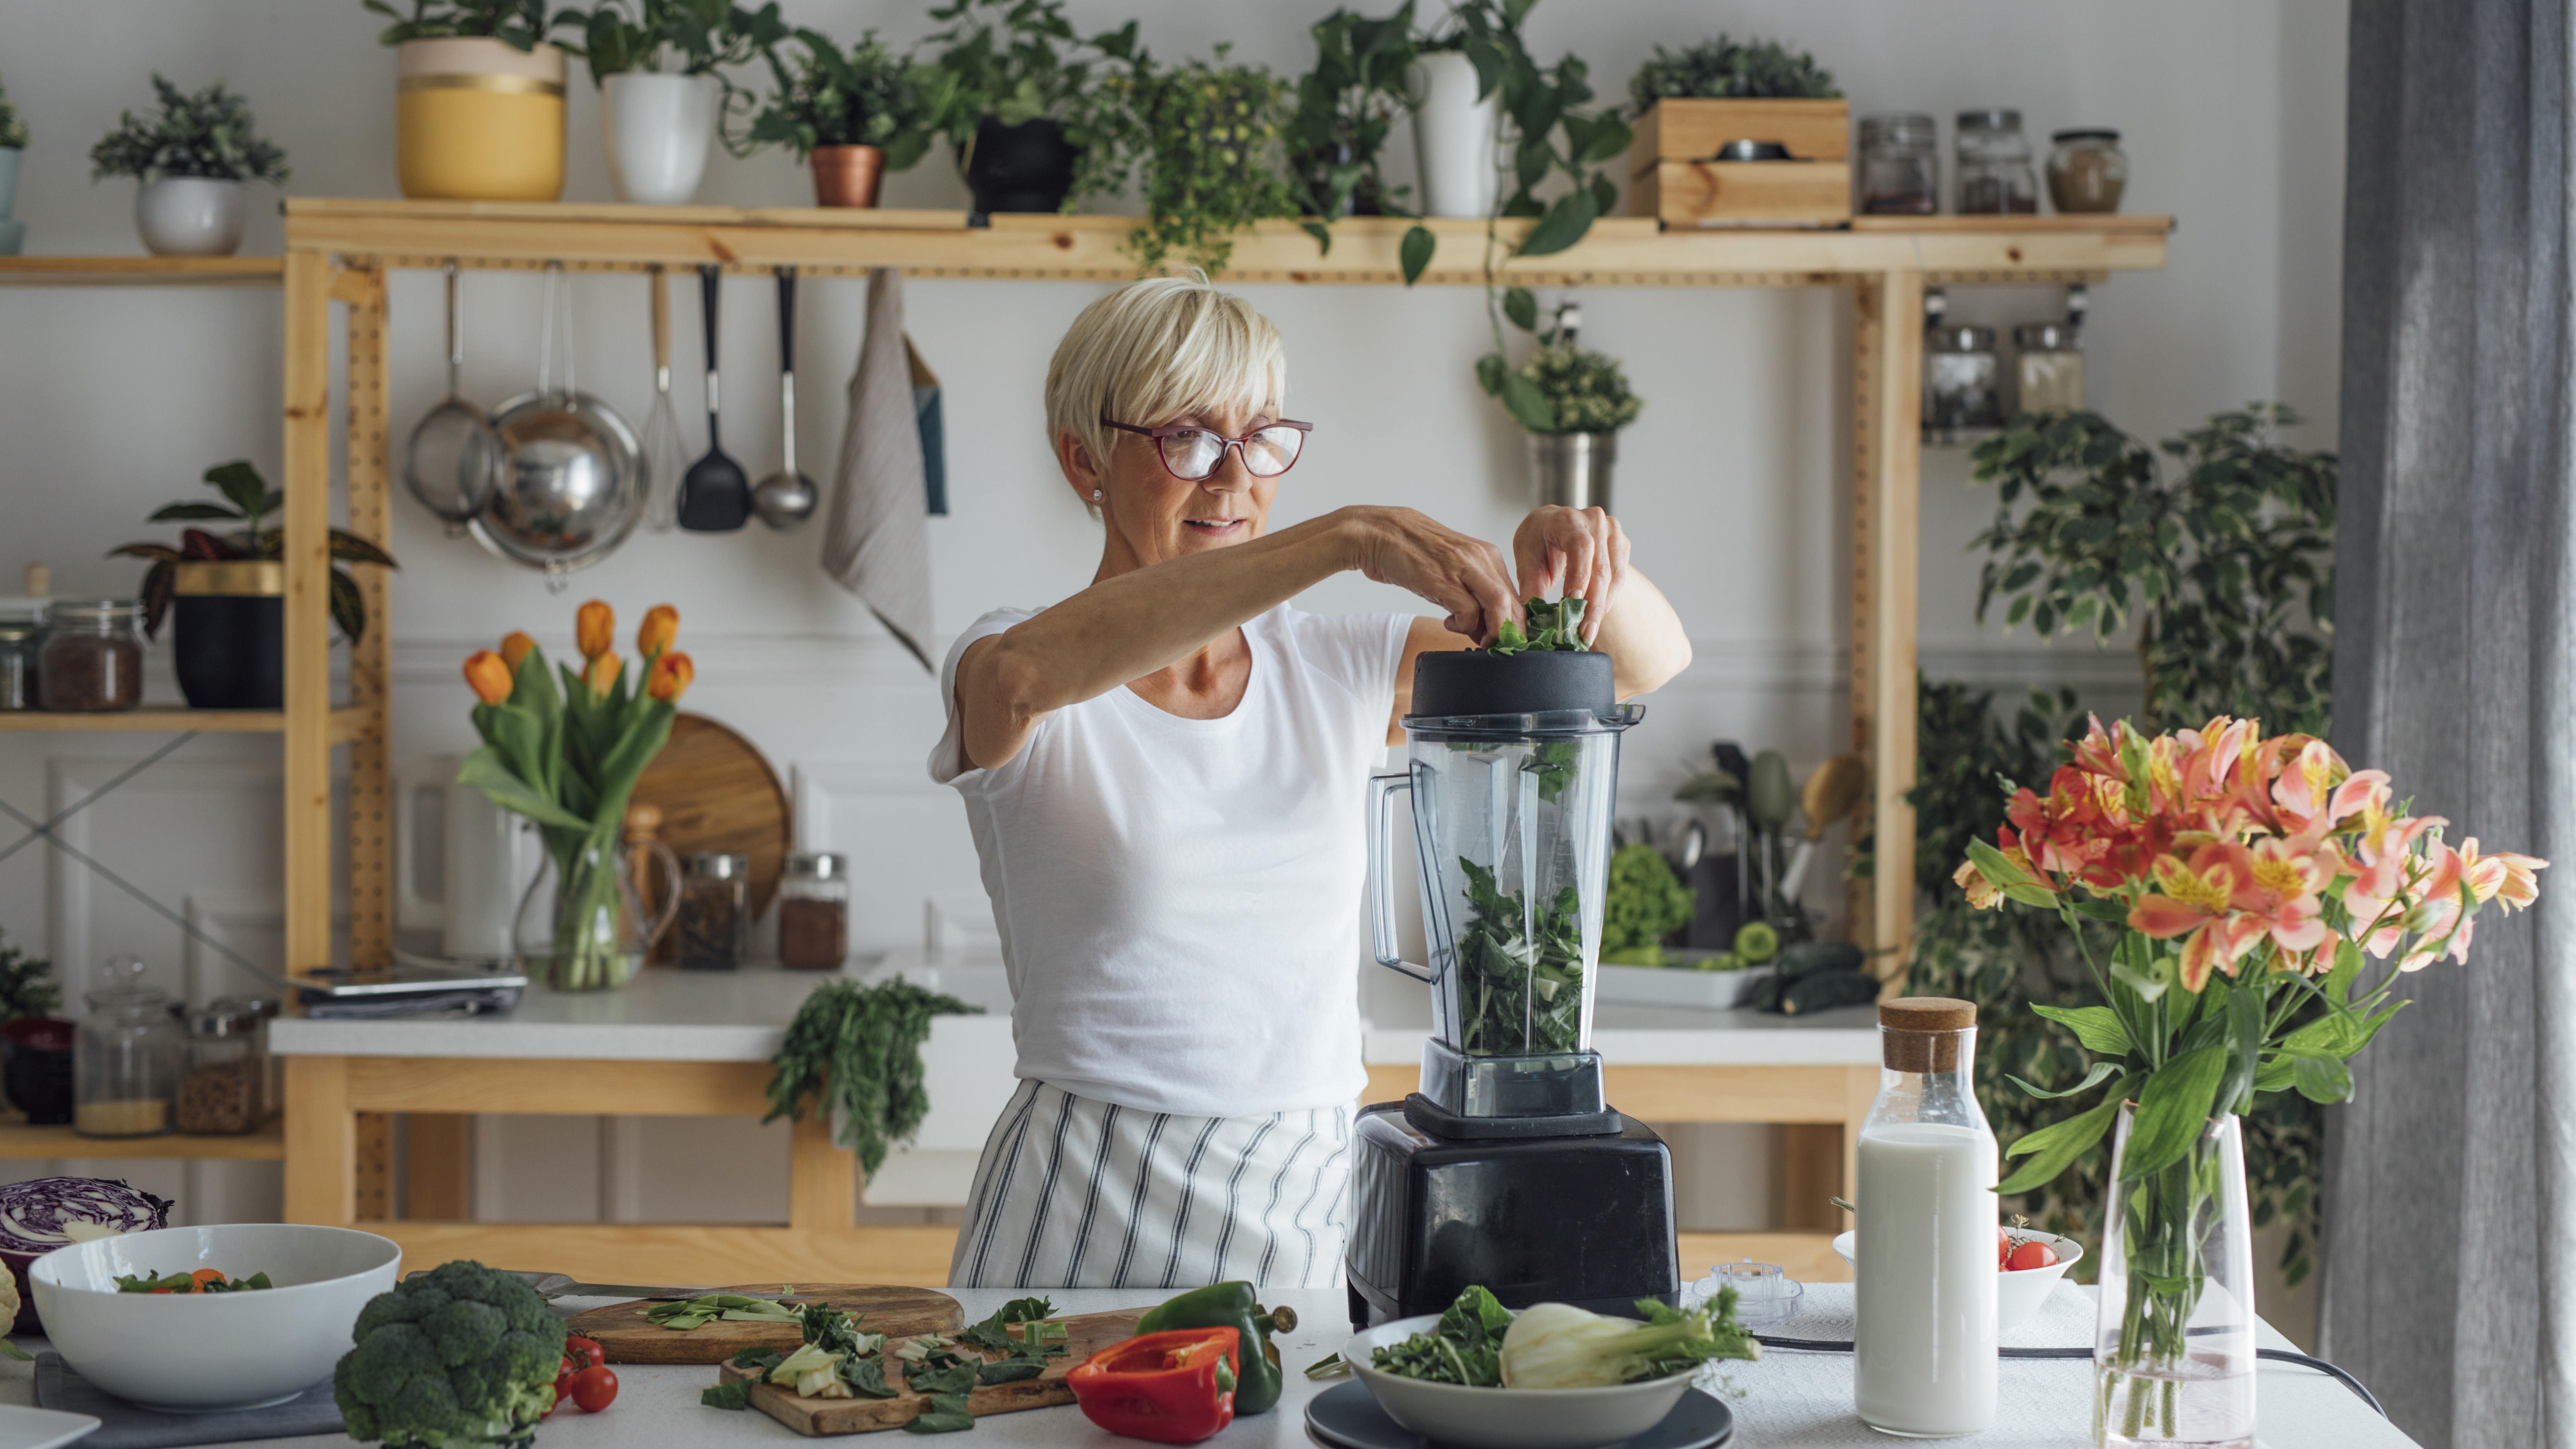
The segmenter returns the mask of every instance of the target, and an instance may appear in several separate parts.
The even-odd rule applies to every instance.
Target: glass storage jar
[[[847,856],[836,853],[820,852],[791,854],[780,890],[779,919],[779,956],[784,967],[827,970],[840,968],[847,955],[847,920],[850,891]]]
[[[128,599],[63,600],[49,609],[40,658],[40,697],[44,710],[70,712],[130,711],[141,703],[143,648],[140,601]]]
[[[40,654],[42,642],[41,624],[31,619],[0,617],[0,712],[17,712],[39,708]]]
[[[266,1120],[270,1106],[266,1023],[274,1011],[273,1004],[261,998],[223,997],[187,1014],[188,1064],[177,1094],[175,1114],[178,1131],[195,1134],[244,1134],[256,1131]]]
[[[2125,186],[2126,162],[2117,129],[2067,129],[2051,133],[2052,149],[2045,167],[2052,207],[2061,214],[2105,214],[2117,212]]]
[[[2079,411],[2084,408],[2084,356],[2080,347],[2080,331],[2071,325],[2055,322],[2019,325],[2014,329],[2017,411],[2032,413]]]
[[[690,855],[680,891],[678,965],[684,969],[738,970],[747,956],[749,917],[749,856],[722,852],[701,852]]]
[[[2007,214],[2035,214],[2038,210],[2038,186],[2031,150],[2022,132],[2020,112],[2006,108],[1961,111],[1957,116],[1956,158],[1957,213],[1964,215]]]
[[[2003,418],[1995,329],[1980,325],[1946,323],[1927,328],[1924,376],[1923,425],[1924,442],[1940,445],[1966,442],[1972,434],[1999,426]]]
[[[92,970],[84,998],[90,1010],[78,1023],[74,1049],[76,1088],[74,1128],[81,1136],[134,1137],[168,1132],[187,1056],[187,1039],[176,1008],[166,993],[148,984],[146,964],[132,956],[119,956]]]
[[[1864,117],[1860,123],[1860,199],[1856,210],[1865,215],[1933,215],[1939,211],[1937,163],[1937,129],[1933,116],[1917,113],[1893,113]]]

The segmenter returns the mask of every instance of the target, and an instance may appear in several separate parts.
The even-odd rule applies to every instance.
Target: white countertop
[[[546,1420],[537,1441],[547,1449],[697,1449],[718,1444],[795,1444],[802,1437],[756,1410],[732,1412],[702,1407],[698,1395],[717,1378],[713,1366],[619,1366],[620,1395],[608,1410],[593,1416],[567,1406]],[[1776,1352],[1763,1364],[1722,1364],[1712,1369],[1730,1388],[1739,1429],[1729,1449],[1764,1449],[1792,1444],[1818,1449],[1883,1449],[1889,1442],[1850,1416],[1847,1398],[1832,1403],[1792,1387],[1836,1382],[1832,1364],[1817,1364],[1814,1356]],[[2259,1443],[2274,1449],[2411,1449],[2412,1442],[2339,1384],[2305,1367],[2264,1362],[2258,1370]],[[1299,1372],[1346,1340],[1346,1295],[1337,1289],[1274,1292],[1267,1300],[1295,1307],[1301,1327],[1277,1339],[1288,1373],[1282,1401],[1271,1412],[1239,1419],[1206,1444],[1216,1449],[1307,1445],[1303,1406],[1322,1389]],[[1072,1406],[981,1418],[959,1448],[1042,1445],[1103,1449],[1137,1444],[1099,1431]],[[2002,1366],[2007,1396],[2021,1383],[2054,1396],[2082,1392],[2085,1362],[2009,1361]],[[1049,1294],[1061,1313],[1100,1311],[1154,1302],[1169,1295],[1155,1290],[1058,1290]],[[2002,1427],[1959,1444],[2089,1446],[2088,1426],[2079,1411],[2058,1432],[2016,1437]],[[31,1403],[32,1375],[29,1366],[0,1360],[0,1403]],[[970,1320],[991,1312],[1016,1290],[952,1290]],[[343,1437],[243,1440],[244,1449],[312,1449],[349,1442]],[[1847,1306],[1850,1285],[1812,1285],[1811,1303],[1838,1291]],[[2267,1348],[2289,1345],[2266,1325],[2260,1339]],[[609,1300],[566,1300],[569,1308],[596,1307]],[[892,1449],[897,1439],[860,1440]],[[2061,1284],[2061,1296],[2088,1291]]]

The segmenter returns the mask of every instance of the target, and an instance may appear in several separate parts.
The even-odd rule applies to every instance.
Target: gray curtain
[[[2357,1062],[2357,1099],[2328,1115],[2321,1347],[2376,1390],[2399,1427],[2432,1448],[2576,1444],[2576,998],[2576,642],[2569,492],[2576,395],[2570,376],[2570,27],[2567,0],[2353,0],[2350,39],[2335,744],[2354,764],[2386,768],[2418,810],[2450,818],[2451,835],[2558,860],[2529,916],[2481,915],[2470,966],[2438,965],[2405,979],[2409,1007]]]

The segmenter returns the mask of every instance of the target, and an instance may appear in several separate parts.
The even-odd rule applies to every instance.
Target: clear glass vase
[[[514,944],[522,969],[533,976],[541,974],[555,990],[616,990],[633,979],[655,939],[669,926],[678,905],[680,874],[675,856],[657,840],[614,845],[586,840],[575,851],[568,866],[550,850],[523,899],[514,922]],[[660,910],[647,912],[636,889],[638,851],[666,872],[663,888],[654,893]]]
[[[2100,1448],[2250,1449],[2254,1442],[2256,1345],[2251,1238],[2239,1119],[2231,1114],[2207,1121],[2181,1157],[2133,1182],[2122,1181],[2131,1153],[2135,1103],[2118,1109],[2102,1250],[2095,1364],[2094,1440]]]

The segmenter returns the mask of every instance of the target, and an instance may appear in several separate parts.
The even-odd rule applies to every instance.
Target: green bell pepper
[[[1273,1408],[1282,1393],[1283,1375],[1279,1350],[1270,1340],[1271,1331],[1292,1332],[1298,1320],[1292,1308],[1285,1305],[1266,1311],[1257,1303],[1252,1283],[1237,1280],[1188,1291],[1144,1313],[1135,1329],[1139,1336],[1167,1330],[1221,1327],[1235,1327],[1243,1345],[1234,1403],[1238,1415],[1258,1414]],[[1261,1347],[1258,1355],[1249,1350],[1256,1342]]]

